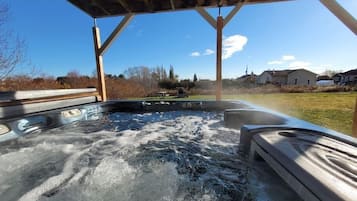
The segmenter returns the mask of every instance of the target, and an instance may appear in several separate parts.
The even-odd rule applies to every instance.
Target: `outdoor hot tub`
[[[344,135],[277,113],[259,108],[244,102],[231,101],[109,101],[104,103],[90,103],[2,118],[0,124],[0,196],[2,201],[13,200],[244,200],[352,200],[357,197],[356,176],[356,141]],[[312,173],[322,173],[318,177]],[[329,184],[336,184],[336,188]]]

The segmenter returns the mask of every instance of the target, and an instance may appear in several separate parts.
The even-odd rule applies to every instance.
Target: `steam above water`
[[[0,145],[0,196],[2,201],[19,200],[23,201],[34,200],[48,201],[77,200],[143,200],[147,201],[170,200],[297,200],[296,195],[279,180],[270,178],[273,173],[265,168],[258,169],[251,167],[238,152],[239,136],[239,131],[232,129],[224,128],[222,120],[222,113],[181,111],[177,112],[153,113],[143,114],[113,113],[97,121],[84,121],[38,134],[32,134],[20,139]]]

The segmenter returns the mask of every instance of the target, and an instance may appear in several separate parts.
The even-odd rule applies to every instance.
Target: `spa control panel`
[[[88,105],[78,106],[74,108],[67,108],[59,110],[55,110],[43,113],[35,114],[14,119],[4,121],[0,122],[0,142],[11,140],[31,133],[38,132],[63,125],[65,125],[76,121],[87,120],[94,120],[98,119],[102,116],[103,108],[97,104]]]

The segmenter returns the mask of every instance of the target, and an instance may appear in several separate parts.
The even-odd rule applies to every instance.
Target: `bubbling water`
[[[2,201],[13,200],[39,200],[43,201],[66,200],[72,201],[85,200],[128,200],[132,201],[141,200],[149,201],[194,200],[298,200],[297,195],[293,192],[269,169],[251,167],[244,157],[238,153],[239,135],[239,130],[224,128],[223,123],[223,114],[214,112],[192,111],[177,111],[173,112],[135,114],[129,113],[112,113],[99,120],[78,122],[45,132],[29,135],[20,139],[2,144],[0,150],[0,196]]]

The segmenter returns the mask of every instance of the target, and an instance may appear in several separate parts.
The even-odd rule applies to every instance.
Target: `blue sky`
[[[348,70],[357,67],[357,37],[317,0],[300,0],[290,2],[244,6],[228,25],[223,29],[224,42],[223,78],[235,78],[244,74],[247,65],[249,71],[258,74],[269,69],[290,69],[303,67],[316,73],[320,73],[326,70]],[[175,72],[181,79],[188,78],[192,79],[194,72],[201,79],[215,79],[215,73],[216,31],[195,11],[184,11],[155,14],[137,15],[111,47],[104,56],[104,68],[106,73],[117,74],[123,73],[128,67],[141,66],[146,66],[150,67],[163,66],[168,69],[170,65],[174,66]],[[29,73],[33,66],[39,71],[49,75],[58,76],[65,75],[68,71],[76,70],[83,74],[92,75],[95,68],[95,64],[92,33],[93,19],[83,12],[64,0],[37,0],[33,1],[17,0],[1,0],[8,4],[10,8],[9,27],[27,42],[27,57],[29,61],[17,69],[17,73]],[[122,18],[116,17],[96,20],[101,32],[103,42]],[[357,14],[357,0],[339,0],[338,2],[342,5],[356,18]],[[219,14],[216,8],[208,11],[215,17]],[[230,7],[222,10],[223,17],[229,12]]]

